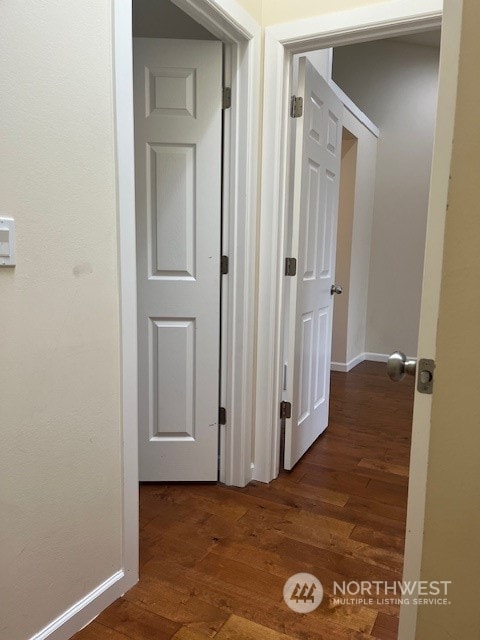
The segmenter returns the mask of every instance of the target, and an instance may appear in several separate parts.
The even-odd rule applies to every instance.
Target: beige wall
[[[344,113],[344,126],[357,142],[342,160],[342,168],[338,231],[337,237],[336,282],[344,286],[344,294],[335,297],[332,349],[332,362],[345,364],[364,353],[365,346],[368,288],[370,264],[370,250],[372,231],[377,144],[377,138],[345,108]]]
[[[348,303],[350,287],[350,274],[352,239],[355,192],[355,183],[357,162],[358,140],[344,127],[342,133],[341,163],[338,212],[335,281],[343,287],[343,293],[334,297],[332,344],[331,359],[333,363],[347,363],[348,313]]]
[[[438,48],[387,40],[336,48],[334,54],[333,79],[379,128],[378,153],[372,238],[366,341],[365,352],[387,354],[399,348],[411,356],[417,356],[418,332],[433,138],[436,114],[438,66]]]
[[[0,5],[1,96],[0,181],[2,214],[17,218],[17,269],[0,271],[2,366],[0,372],[2,446],[0,450],[0,524],[2,603],[1,640],[26,640],[120,567],[121,517],[118,297],[111,63],[111,5],[107,0],[48,2],[33,0],[26,4],[5,0]],[[421,609],[417,636],[420,640],[477,639],[480,631],[477,607],[480,594],[479,549],[480,444],[477,367],[480,358],[478,282],[480,278],[480,221],[477,204],[480,198],[480,140],[478,120],[479,86],[475,81],[479,56],[480,7],[475,0],[465,0],[466,9],[456,133],[445,249],[445,261],[439,329],[436,387],[434,395],[423,578],[454,579],[453,606]],[[342,8],[371,4],[373,0],[264,0],[265,25]],[[263,10],[259,0],[238,0],[259,21]]]
[[[347,338],[346,363],[350,362],[365,351],[367,317],[367,299],[370,267],[370,261],[374,208],[374,198],[376,179],[377,153],[377,138],[346,109],[344,119],[344,124],[358,139],[358,152],[355,182],[355,188],[349,282]]]
[[[0,174],[1,214],[15,217],[17,228],[17,268],[0,270],[1,331],[0,336],[1,441],[0,456],[1,640],[26,640],[121,568],[121,511],[119,322],[114,150],[113,141],[111,6],[108,0],[66,0],[59,2],[3,0],[0,4],[1,98]]]
[[[422,579],[452,580],[451,594],[452,605],[448,607],[425,607],[420,609],[417,636],[418,640],[478,640],[480,633],[480,619],[478,613],[480,589],[480,421],[478,363],[480,359],[480,218],[478,206],[480,199],[480,129],[478,111],[480,99],[480,84],[476,81],[480,56],[480,4],[475,0],[464,0],[464,9],[457,108],[445,238],[443,275],[437,343],[437,369],[433,404],[422,575]]]
[[[385,0],[237,0],[255,19],[265,27],[270,25],[314,16],[331,11],[338,11],[368,5],[385,2]]]
[[[238,4],[240,4],[260,25],[262,21],[262,0],[237,0]]]
[[[352,8],[384,2],[386,0],[263,0],[262,5],[262,14],[263,26],[311,17],[324,13],[334,11],[339,11]]]

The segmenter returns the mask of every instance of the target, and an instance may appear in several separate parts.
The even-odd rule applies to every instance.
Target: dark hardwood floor
[[[290,473],[284,473],[268,486],[255,481],[242,490],[218,485],[142,485],[140,492],[141,575],[139,584],[117,601],[74,638],[78,640],[235,640],[358,640],[365,639],[390,640],[397,639],[398,607],[387,604],[368,606],[335,606],[331,597],[334,580],[400,580],[402,571],[413,394],[413,380],[394,385],[386,376],[384,364],[363,363],[347,374],[332,373],[330,426]],[[285,580],[296,572],[311,572],[321,580],[326,594],[318,610],[308,614],[293,613],[283,602],[282,593]]]

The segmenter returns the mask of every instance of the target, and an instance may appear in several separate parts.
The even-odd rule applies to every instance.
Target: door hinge
[[[297,268],[297,260],[294,258],[287,257],[285,260],[285,275],[288,276],[296,276]]]
[[[229,270],[229,260],[228,256],[222,254],[221,259],[221,265],[220,269],[221,275],[225,275],[228,274]]]
[[[302,97],[293,95],[291,98],[291,114],[290,114],[292,118],[297,118],[302,116],[303,114],[303,99]]]
[[[223,407],[219,407],[219,418],[218,418],[220,426],[221,425],[225,425],[227,420],[226,415],[226,409]]]
[[[222,108],[225,109],[229,109],[231,106],[231,88],[229,87],[224,87],[222,91]]]
[[[292,406],[290,402],[282,401],[280,404],[280,419],[286,419],[291,418],[291,416]]]

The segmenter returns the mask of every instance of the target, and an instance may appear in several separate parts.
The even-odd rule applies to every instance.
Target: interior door
[[[221,183],[221,136],[222,42],[134,38],[134,87],[139,358],[139,476],[142,481],[215,481],[218,473],[218,402],[219,380]]]
[[[300,58],[298,74],[298,95],[303,97],[303,115],[295,120],[295,138],[293,195],[292,256],[297,258],[297,275],[290,279],[290,306],[288,316],[288,360],[287,391],[290,395],[292,404],[291,417],[285,420],[284,468],[291,469],[328,425],[333,304],[331,288],[334,283],[336,242],[343,105],[320,75],[306,58]]]

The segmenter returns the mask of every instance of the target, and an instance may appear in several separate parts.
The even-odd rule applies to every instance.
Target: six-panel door
[[[304,114],[296,120],[295,144],[294,205],[292,231],[292,255],[298,259],[298,272],[291,284],[290,292],[288,368],[290,372],[287,383],[292,400],[292,416],[285,423],[285,468],[290,470],[328,425],[333,303],[330,289],[335,277],[335,257],[341,151],[341,138],[343,105],[307,59],[301,57],[299,65],[298,94],[303,96]]]
[[[140,481],[217,480],[220,286],[222,46],[220,42],[134,38],[134,69],[137,253],[139,354],[139,455]]]

